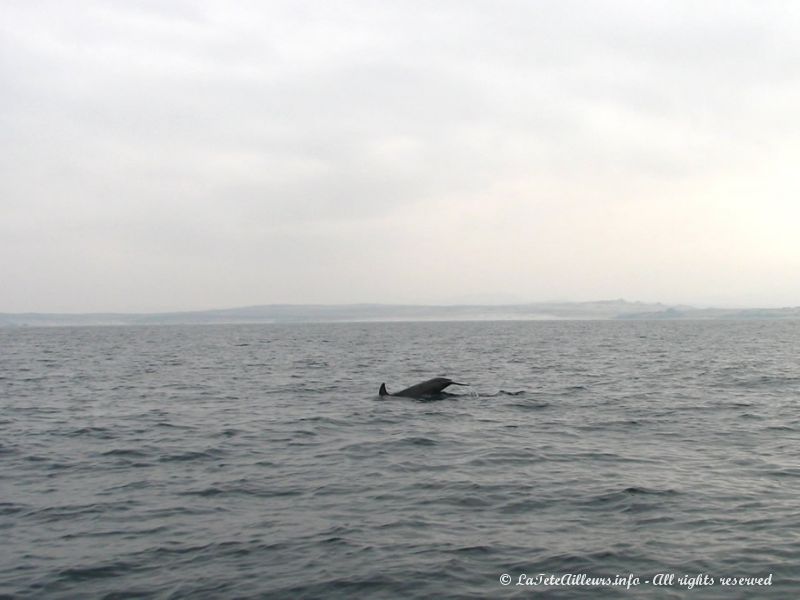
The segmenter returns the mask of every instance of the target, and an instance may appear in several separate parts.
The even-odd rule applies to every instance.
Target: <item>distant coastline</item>
[[[213,310],[155,313],[87,313],[83,314],[35,313],[0,313],[0,327],[53,326],[217,324],[335,322],[449,321],[504,320],[753,320],[800,319],[800,307],[731,309],[708,308],[615,300],[602,301],[510,304],[506,305],[403,305],[381,304],[309,305],[276,304]]]

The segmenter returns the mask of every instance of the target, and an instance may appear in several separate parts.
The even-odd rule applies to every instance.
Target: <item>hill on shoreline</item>
[[[689,306],[636,302],[621,300],[608,300],[589,302],[561,302],[494,305],[401,305],[379,304],[313,305],[276,304],[212,310],[156,313],[0,313],[0,327],[43,326],[137,325],[253,323],[412,321],[513,320],[679,320],[800,319],[800,307],[765,309],[753,308],[743,309],[695,308]]]

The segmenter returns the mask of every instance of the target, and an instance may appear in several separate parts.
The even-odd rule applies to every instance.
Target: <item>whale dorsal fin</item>
[[[379,395],[382,396],[388,396],[389,394],[386,388],[385,383],[382,383],[379,390]]]

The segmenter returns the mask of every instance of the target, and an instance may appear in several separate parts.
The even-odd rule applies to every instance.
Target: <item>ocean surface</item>
[[[176,598],[670,598],[800,598],[800,322],[571,322],[475,322],[40,328],[0,329],[0,598]],[[440,374],[472,385],[440,400],[380,399],[376,391],[384,380],[391,392]]]

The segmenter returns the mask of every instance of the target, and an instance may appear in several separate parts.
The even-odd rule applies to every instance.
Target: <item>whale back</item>
[[[451,385],[463,385],[446,378],[438,377],[420,383],[395,393],[391,395],[403,397],[417,398],[439,394],[446,388]]]

